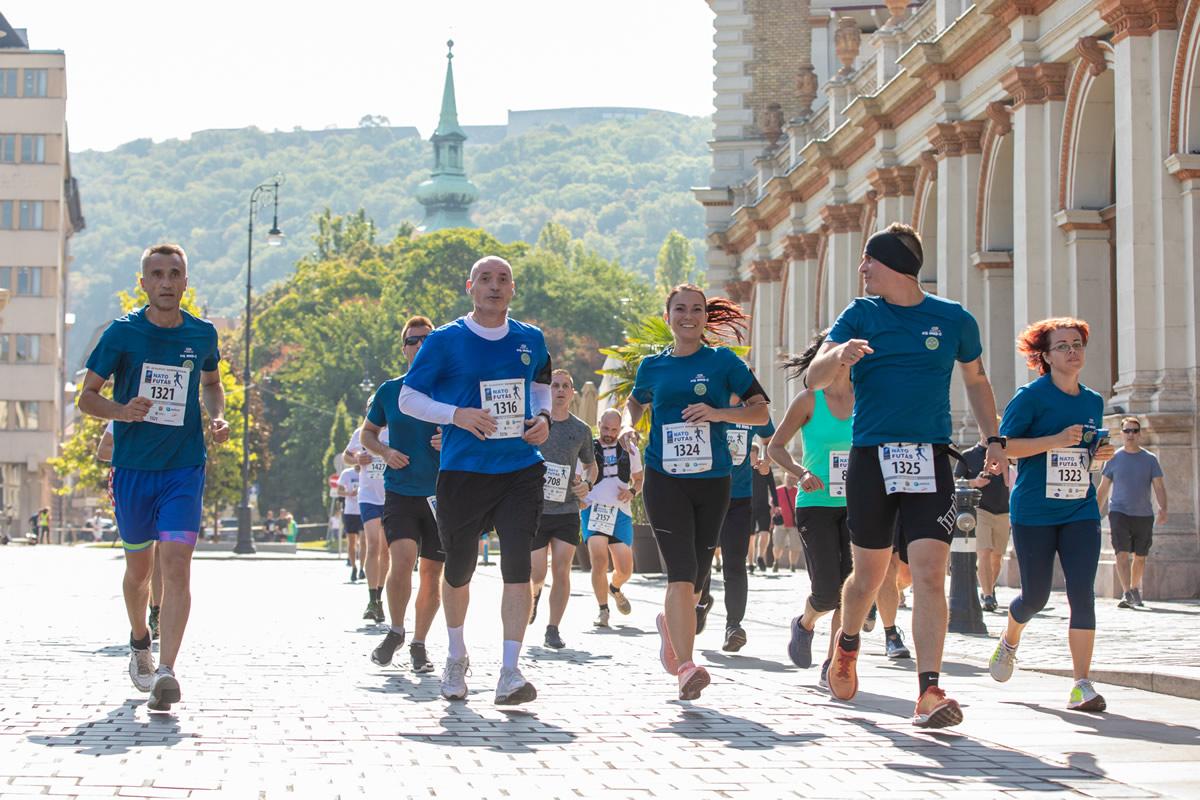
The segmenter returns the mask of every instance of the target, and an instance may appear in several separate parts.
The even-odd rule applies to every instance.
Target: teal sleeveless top
[[[832,414],[827,404],[823,390],[814,391],[814,404],[811,418],[800,430],[803,445],[802,466],[823,481],[825,488],[810,493],[797,488],[796,508],[815,507],[846,507],[846,497],[833,497],[829,493],[830,453],[834,451],[849,451],[851,447],[853,414],[850,419],[842,420]]]

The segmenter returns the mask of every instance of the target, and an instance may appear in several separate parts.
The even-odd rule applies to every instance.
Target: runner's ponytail
[[[825,341],[830,329],[826,328],[814,335],[808,348],[798,355],[792,355],[783,360],[780,365],[790,373],[788,377],[793,380],[799,378],[806,372]]]

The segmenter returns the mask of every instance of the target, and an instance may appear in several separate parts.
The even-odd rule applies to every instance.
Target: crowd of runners
[[[960,723],[964,712],[940,684],[947,611],[946,575],[956,513],[949,387],[956,365],[981,439],[968,473],[978,486],[997,485],[1011,497],[1012,537],[1023,587],[1008,608],[1008,625],[989,662],[995,681],[1011,679],[1023,629],[1048,600],[1056,555],[1062,564],[1071,610],[1068,636],[1075,670],[1068,707],[1101,712],[1106,704],[1088,679],[1095,625],[1093,585],[1100,551],[1100,517],[1092,475],[1114,453],[1104,434],[1102,397],[1079,382],[1090,331],[1084,321],[1063,317],[1032,323],[1017,344],[1038,378],[1019,389],[1000,418],[984,365],[978,323],[962,305],[924,292],[917,278],[924,258],[919,238],[910,227],[896,223],[869,238],[859,270],[865,289],[810,346],[783,365],[798,391],[773,423],[770,397],[732,345],[742,341],[749,320],[737,304],[689,284],[671,290],[664,311],[673,342],[641,362],[625,402],[601,414],[596,433],[570,411],[575,389],[570,373],[554,367],[541,329],[508,317],[515,287],[510,264],[492,255],[475,262],[464,282],[474,310],[442,325],[413,315],[400,332],[407,372],[380,385],[342,455],[349,466],[340,478],[352,581],[365,580],[370,597],[362,618],[388,626],[369,658],[384,668],[407,641],[412,671],[434,672],[428,639],[439,608],[447,631],[440,692],[448,701],[467,698],[470,657],[464,631],[481,532],[494,532],[500,548],[502,654],[494,701],[503,705],[530,703],[538,693],[519,668],[526,631],[541,617],[546,647],[564,648],[563,621],[576,547],[587,547],[598,629],[633,610],[622,588],[633,572],[634,502],[639,494],[666,568],[666,593],[656,615],[661,665],[685,700],[697,699],[711,680],[694,647],[715,602],[711,575],[719,548],[726,652],[743,649],[750,570],[761,569],[772,525],[789,519],[800,540],[777,539],[777,559],[803,553],[812,589],[797,601],[786,657],[803,669],[840,701],[855,698],[861,633],[882,620],[888,658],[911,658],[895,617],[905,585],[912,586],[912,640],[918,685],[912,724],[935,729]],[[113,321],[90,356],[79,406],[85,413],[112,420],[112,494],[126,557],[124,596],[130,627],[130,675],[153,711],[167,710],[183,696],[174,670],[190,608],[189,568],[200,525],[205,463],[203,404],[214,441],[227,439],[216,329],[179,308],[187,282],[187,256],[176,244],[147,248],[140,263],[149,305]],[[817,623],[832,614],[825,656],[813,659]],[[984,600],[994,605],[995,566],[989,568]],[[771,462],[788,477],[776,487]],[[161,635],[157,666],[150,646]],[[100,393],[111,378],[112,400]]]

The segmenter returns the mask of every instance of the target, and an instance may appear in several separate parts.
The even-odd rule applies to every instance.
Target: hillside
[[[254,283],[260,288],[291,273],[296,260],[313,250],[314,216],[328,206],[336,215],[363,208],[389,238],[404,221],[420,224],[424,209],[412,198],[416,185],[428,177],[432,156],[428,141],[395,135],[389,128],[325,131],[264,132],[253,129],[196,132],[189,140],[134,141],[108,152],[85,151],[72,154],[72,169],[79,180],[88,228],[72,240],[70,307],[78,315],[67,358],[72,368],[80,362],[91,331],[118,312],[116,292],[132,283],[142,247],[156,240],[176,240],[190,251],[192,284],[211,315],[237,315],[244,301],[247,205],[252,188],[279,171],[287,178],[281,194],[280,226],[288,237],[284,247],[268,250],[260,239],[255,246]],[[541,129],[492,144],[466,144],[468,174],[481,190],[472,219],[503,241],[534,241],[546,222],[557,221],[599,254],[652,277],[657,252],[671,228],[686,233],[700,256],[704,217],[688,189],[707,180],[709,120],[655,114],[639,120],[605,122],[569,131],[562,127]],[[261,230],[271,226],[269,208]]]

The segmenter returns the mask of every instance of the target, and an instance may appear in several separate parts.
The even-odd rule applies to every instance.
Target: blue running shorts
[[[133,551],[143,550],[154,542],[163,541],[180,542],[194,547],[200,531],[205,477],[205,466],[200,465],[159,471],[116,467],[113,473],[113,489],[115,512],[119,532],[126,550]]]
[[[617,518],[612,535],[600,533],[588,529],[591,506],[582,510],[581,519],[581,525],[584,542],[592,536],[598,535],[608,538],[610,543],[620,542],[632,547],[633,541],[633,525],[631,517],[618,509]]]

